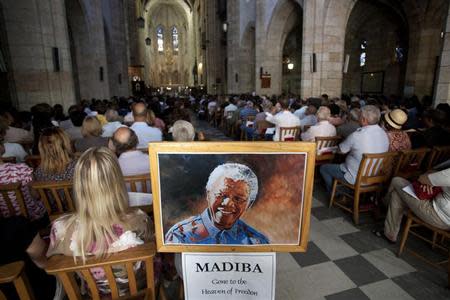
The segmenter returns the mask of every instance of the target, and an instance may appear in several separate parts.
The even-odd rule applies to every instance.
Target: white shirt
[[[228,112],[233,112],[237,110],[237,106],[231,103],[225,107],[224,110],[224,116],[226,117]]]
[[[149,125],[148,124],[144,122],[134,122],[132,126],[130,128],[135,132],[137,136],[139,141],[138,148],[147,148],[149,142],[157,142],[162,141],[162,133],[159,128],[147,126]]]
[[[303,130],[304,126],[312,126],[316,124],[317,122],[317,117],[314,115],[305,115],[305,117],[300,121],[300,125]]]
[[[349,183],[354,184],[355,182],[361,160],[364,153],[383,153],[388,151],[389,147],[389,140],[385,131],[379,125],[369,125],[358,129],[344,140],[339,146],[340,151],[348,154],[344,163],[339,166],[344,173],[344,177]]]
[[[301,134],[301,138],[304,142],[305,141],[315,142],[315,137],[325,137],[336,136],[336,130],[335,126],[329,123],[329,121],[325,120],[321,121],[315,125],[310,127],[307,131]]]
[[[6,142],[13,143],[26,143],[33,142],[33,133],[24,129],[9,126],[4,137],[4,141]]]
[[[274,116],[270,113],[266,113],[266,121],[275,124],[275,133],[273,139],[275,141],[279,141],[280,131],[280,127],[295,127],[300,126],[300,120],[293,114],[290,111],[284,110]]]
[[[14,143],[4,143],[5,153],[1,156],[4,157],[15,157],[17,163],[22,162],[24,162],[25,158],[28,154],[20,144]]]
[[[124,123],[133,123],[134,121],[134,117],[132,113],[133,112],[129,112],[125,115],[124,119]]]
[[[433,186],[438,186],[442,188],[443,192],[435,197],[432,204],[434,209],[443,222],[449,226],[450,226],[450,168],[434,173],[428,175],[428,177]]]
[[[308,105],[307,107],[306,105],[302,107],[294,112],[294,116],[295,114],[301,121],[305,116],[306,111],[308,107]]]
[[[124,176],[131,176],[135,175],[148,174],[150,173],[150,169],[149,156],[139,150],[133,150],[135,151],[130,151],[122,153],[118,159],[120,167]]]
[[[81,127],[76,127],[74,126],[70,128],[64,130],[69,136],[71,140],[83,139],[83,136],[81,132]]]
[[[111,137],[114,133],[119,127],[123,127],[126,125],[122,125],[122,123],[118,121],[116,121],[107,123],[103,126],[103,130],[102,137]]]

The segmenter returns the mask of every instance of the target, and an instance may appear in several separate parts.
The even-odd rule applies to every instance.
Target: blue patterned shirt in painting
[[[165,237],[165,242],[168,244],[217,244],[240,245],[248,245],[269,244],[269,240],[265,236],[254,229],[239,219],[229,230],[221,230],[216,227],[211,219],[208,208],[207,207],[201,214],[182,221],[174,225],[167,233]]]

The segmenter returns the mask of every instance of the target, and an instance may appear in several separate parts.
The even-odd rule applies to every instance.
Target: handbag
[[[432,187],[432,192],[430,193],[428,193],[428,191],[423,189],[424,186],[427,186],[417,181],[415,181],[412,183],[414,191],[417,196],[419,200],[428,201],[433,199],[439,194],[443,191],[441,187]]]

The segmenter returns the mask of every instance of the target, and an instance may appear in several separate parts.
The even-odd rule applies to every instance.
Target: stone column
[[[449,11],[447,18],[446,28],[445,31],[444,44],[442,52],[440,59],[438,79],[435,94],[434,104],[445,103],[450,103],[450,6]]]
[[[11,60],[15,88],[19,105],[18,109],[25,110],[40,102],[46,102],[52,105],[58,103],[62,104],[66,108],[75,102],[75,96],[66,19],[64,0],[6,0],[2,2]],[[53,59],[54,48],[58,49],[60,71],[55,70]]]

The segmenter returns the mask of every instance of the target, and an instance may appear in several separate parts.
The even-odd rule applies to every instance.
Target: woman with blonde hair
[[[107,148],[89,148],[79,159],[75,168],[73,183],[73,190],[77,209],[75,213],[61,217],[54,221],[50,236],[50,244],[47,256],[58,254],[80,257],[84,263],[88,256],[105,257],[108,253],[119,252],[151,240],[152,233],[149,217],[142,211],[138,209],[130,209],[128,203],[129,199],[122,173],[115,154]],[[101,294],[109,294],[110,290],[107,284],[104,271],[100,268],[99,270],[91,270]],[[118,268],[114,271],[121,295],[127,291],[128,283],[123,271]],[[143,266],[139,263],[135,269],[138,275]]]
[[[34,179],[38,181],[58,181],[71,180],[73,175],[76,160],[74,159],[72,147],[69,136],[61,129],[57,127],[51,127],[42,130],[39,140],[38,147],[41,159],[41,162],[34,172]]]
[[[89,116],[84,119],[82,126],[81,131],[83,138],[75,140],[75,148],[77,152],[83,152],[92,147],[107,147],[108,142],[108,138],[102,136],[102,126],[100,122],[97,118],[93,116]]]

